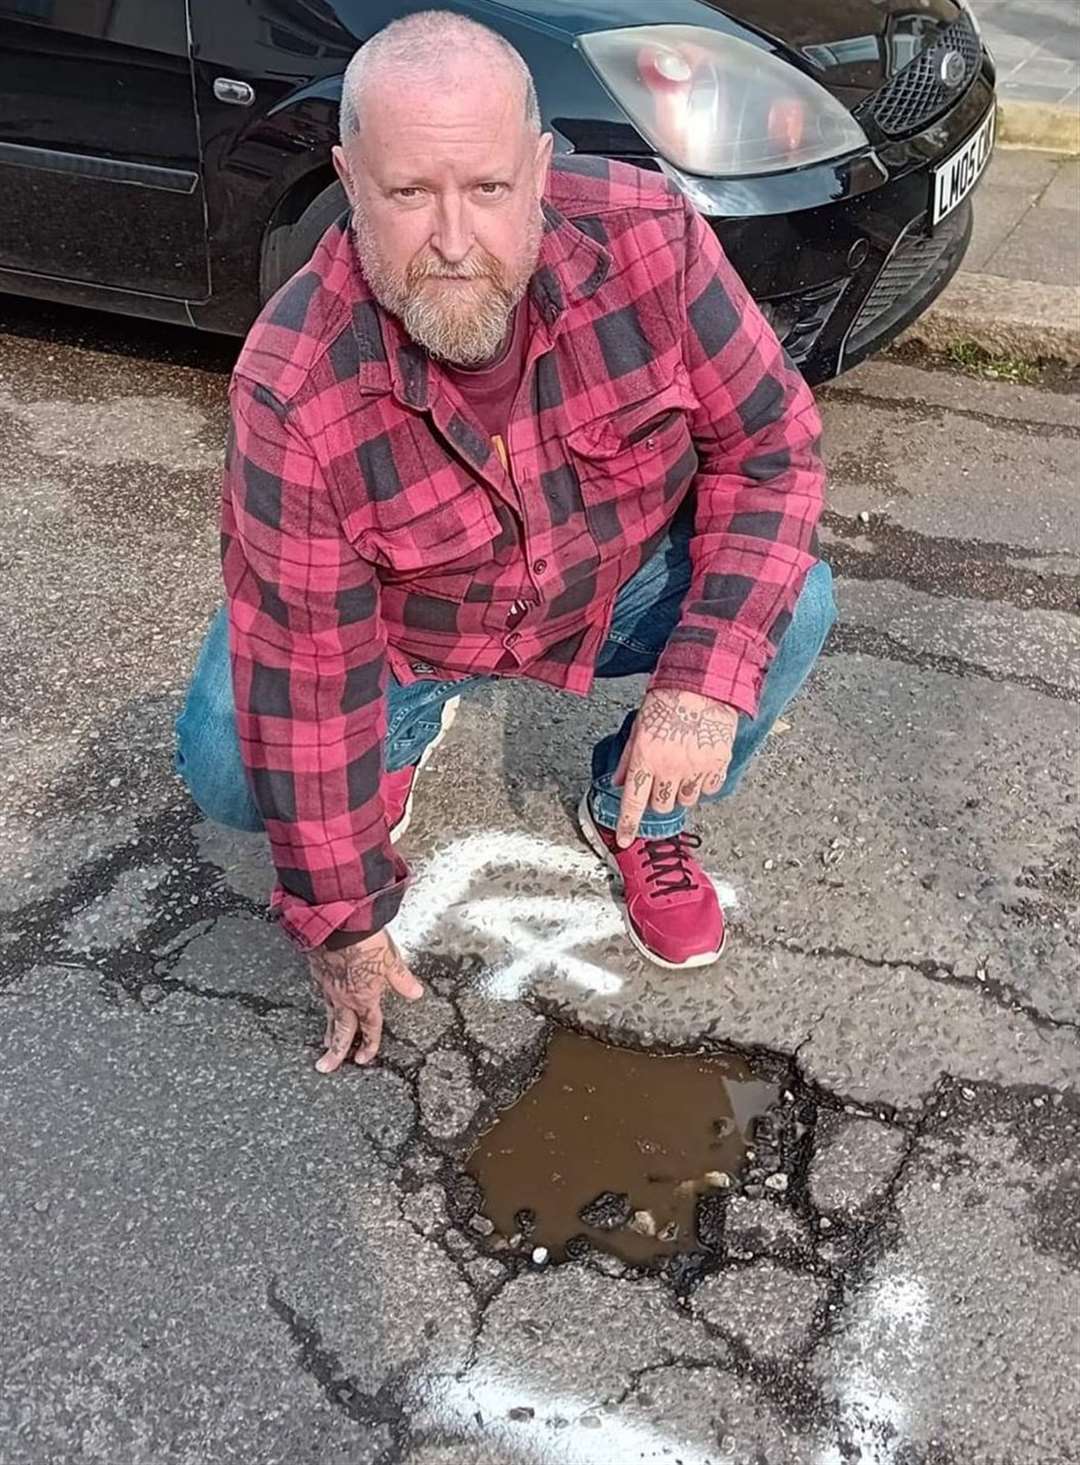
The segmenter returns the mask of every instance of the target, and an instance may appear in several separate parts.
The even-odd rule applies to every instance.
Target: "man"
[[[288,936],[306,952],[329,1013],[321,1072],[376,1056],[384,991],[422,995],[388,932],[408,876],[393,843],[405,827],[419,770],[464,695],[493,677],[524,676],[584,695],[595,677],[652,673],[643,703],[593,750],[592,782],[579,811],[584,838],[621,878],[629,936],[643,954],[669,969],[705,965],[721,953],[724,916],[683,825],[689,808],[733,791],[749,759],[816,659],[834,614],[828,568],[816,560],[814,533],[823,495],[813,400],[703,223],[661,176],[600,160],[552,159],[527,67],[506,41],[463,17],[429,11],[394,22],[356,53],[345,78],[336,167],[352,209],[254,324],[231,381],[232,431],[223,493],[223,568],[229,603],[211,627],[179,725],[178,768],[205,813],[237,828],[267,830],[278,874],[272,905]]]

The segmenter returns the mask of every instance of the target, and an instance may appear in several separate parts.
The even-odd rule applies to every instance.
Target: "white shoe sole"
[[[414,797],[420,774],[438,747],[445,738],[455,719],[460,705],[460,696],[449,699],[442,706],[440,720],[440,730],[434,739],[426,746],[416,767],[409,794],[401,817],[389,832],[389,838],[392,843],[397,841],[405,834],[411,821]]]
[[[718,960],[726,944],[726,928],[719,947],[714,951],[697,954],[681,962],[672,962],[663,958],[646,946],[631,922],[625,899],[625,886],[617,862],[602,840],[592,816],[589,804],[589,794],[587,789],[581,800],[578,811],[579,825],[584,838],[594,852],[615,875],[618,889],[623,893],[624,898],[621,903],[624,923],[630,940],[639,953],[651,963],[667,970],[678,971],[704,967],[712,964]]]

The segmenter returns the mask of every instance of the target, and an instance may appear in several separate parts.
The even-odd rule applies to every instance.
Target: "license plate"
[[[992,107],[983,122],[967,142],[933,173],[933,194],[932,225],[936,225],[961,203],[974,187],[991,156],[994,140],[996,113]]]

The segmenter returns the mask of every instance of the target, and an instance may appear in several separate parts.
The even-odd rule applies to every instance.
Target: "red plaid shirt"
[[[380,794],[386,677],[525,675],[583,695],[589,691],[617,592],[654,550],[686,495],[694,492],[693,578],[682,615],[651,680],[654,688],[694,690],[753,715],[763,677],[813,559],[823,486],[815,403],[701,218],[662,177],[625,165],[570,157],[553,165],[540,258],[528,292],[529,348],[507,435],[508,469],[443,372],[372,299],[343,225],[330,229],[309,264],[270,301],[249,335],[231,383],[232,431],[223,491],[222,543],[239,742],[271,844],[278,877],[272,903],[288,935],[303,949],[319,945],[333,932],[372,932],[392,919],[409,873],[388,841]]]

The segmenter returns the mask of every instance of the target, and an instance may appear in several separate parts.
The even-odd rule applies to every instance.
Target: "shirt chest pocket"
[[[508,529],[485,487],[460,475],[440,472],[428,480],[398,491],[390,498],[373,503],[346,522],[346,532],[362,556],[379,566],[385,579],[410,578],[423,571],[469,572],[491,562]]]
[[[600,545],[616,540],[630,544],[646,541],[671,518],[691,485],[698,463],[687,415],[695,400],[682,385],[675,383],[647,399],[604,419],[578,427],[567,436],[567,451],[579,481],[586,515],[594,537]]]

